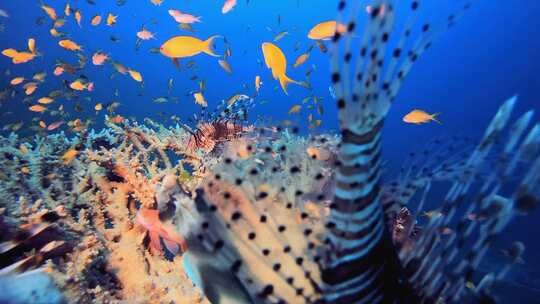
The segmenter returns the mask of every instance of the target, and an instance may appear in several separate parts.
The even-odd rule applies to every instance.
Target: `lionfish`
[[[381,135],[385,118],[405,78],[418,58],[428,49],[436,36],[457,21],[471,5],[466,3],[447,17],[440,29],[429,23],[420,24],[420,9],[425,1],[372,0],[362,33],[357,33],[363,1],[340,0],[338,23],[348,14],[345,33],[336,33],[332,40],[331,77],[336,96],[341,134],[335,161],[310,159],[301,162],[293,145],[286,145],[291,135],[283,139],[258,143],[256,160],[226,158],[197,191],[195,203],[200,218],[186,235],[190,250],[187,255],[187,270],[212,303],[423,303],[494,302],[493,286],[505,276],[512,264],[519,260],[524,248],[521,243],[512,244],[508,266],[478,278],[479,264],[498,235],[511,219],[532,209],[539,202],[540,176],[540,125],[531,123],[533,111],[526,112],[511,124],[510,119],[517,97],[504,102],[487,128],[483,137],[450,175],[444,175],[448,168],[420,168],[392,185],[384,185],[382,178]],[[446,181],[446,192],[434,216],[418,228],[416,217],[436,195],[434,184],[439,180]],[[313,201],[320,210],[319,220],[311,221]],[[405,209],[412,201],[416,204],[416,212]],[[469,220],[470,214],[475,214],[477,220]],[[361,44],[353,46],[358,38]]]
[[[194,131],[186,125],[181,126],[190,133],[187,144],[187,150],[193,152],[199,150],[207,152],[212,152],[218,143],[229,141],[240,137],[246,133],[252,131],[254,127],[243,124],[247,119],[249,108],[253,106],[253,99],[249,98],[241,98],[236,102],[229,105],[224,101],[216,107],[215,111],[204,117],[198,123],[197,127]]]

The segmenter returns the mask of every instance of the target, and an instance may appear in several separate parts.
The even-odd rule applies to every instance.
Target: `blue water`
[[[95,127],[101,126],[103,111],[97,116],[93,110],[94,103],[122,102],[118,113],[125,116],[158,118],[158,112],[187,118],[200,110],[189,93],[198,90],[198,80],[205,79],[207,89],[205,95],[211,107],[235,94],[254,95],[254,77],[260,75],[264,84],[256,101],[269,101],[255,107],[250,114],[252,118],[271,116],[276,121],[289,118],[287,110],[310,94],[322,97],[325,111],[320,131],[337,130],[337,122],[334,102],[327,91],[330,84],[328,54],[323,54],[315,47],[307,63],[296,69],[288,67],[288,75],[295,80],[303,80],[305,71],[312,66],[316,68],[311,77],[313,93],[291,83],[288,96],[283,93],[263,62],[261,43],[273,40],[277,33],[285,30],[291,33],[276,43],[284,51],[290,64],[313,43],[305,37],[310,28],[319,22],[335,18],[336,1],[314,0],[239,1],[234,10],[224,16],[221,12],[222,1],[207,0],[193,1],[165,0],[161,7],[152,5],[149,0],[128,0],[124,6],[116,6],[114,1],[96,0],[96,6],[80,0],[70,2],[73,8],[80,9],[83,15],[83,28],[78,28],[72,16],[60,31],[69,33],[69,38],[82,45],[87,58],[99,49],[124,65],[140,72],[144,79],[144,89],[127,75],[117,74],[111,65],[96,67],[89,62],[82,73],[96,84],[95,91],[82,93],[79,99],[85,111],[81,113],[72,113],[73,117],[92,117],[96,119]],[[422,149],[431,138],[457,135],[478,137],[501,103],[515,94],[520,96],[516,112],[522,112],[531,108],[540,110],[540,1],[477,1],[457,25],[438,39],[430,50],[419,60],[406,81],[386,121],[384,133],[384,151],[389,170],[397,168],[405,157],[406,152]],[[75,80],[78,75],[53,76],[52,72],[56,58],[76,64],[76,55],[57,46],[58,39],[49,35],[50,21],[46,16],[44,25],[36,26],[36,19],[45,15],[36,1],[1,1],[0,8],[11,14],[10,18],[0,18],[6,29],[0,35],[0,46],[4,49],[9,47],[25,50],[27,38],[34,37],[41,56],[29,63],[14,66],[4,55],[0,59],[0,86],[5,87],[11,78],[21,75],[29,78],[33,73],[44,70],[48,73],[46,81],[34,95],[43,96],[62,86],[61,79]],[[181,70],[177,70],[171,60],[159,54],[148,53],[150,48],[157,47],[174,35],[193,35],[204,40],[213,34],[226,37],[234,54],[228,60],[234,71],[230,76],[218,66],[217,59],[206,55],[194,57],[195,67],[187,70],[184,59]],[[503,237],[506,241],[523,240],[527,246],[525,259],[531,270],[540,272],[540,244],[536,241],[535,232],[539,230],[540,213],[536,212],[515,222]],[[1,117],[2,125],[21,120],[28,121],[39,114],[29,112],[19,96],[3,103],[1,112],[15,112]],[[421,126],[403,124],[401,117],[416,107],[431,112],[440,112],[441,125],[433,123]],[[167,9],[175,9],[202,17],[203,22],[194,25],[196,33],[181,31]],[[157,36],[155,40],[143,41],[139,50],[135,50],[136,34],[143,25]],[[161,96],[179,96],[179,103],[155,104],[150,100]],[[112,27],[104,25],[108,12],[118,16],[118,23]],[[66,1],[47,1],[61,15]],[[104,17],[101,25],[94,27],[88,23],[96,13]],[[174,79],[174,89],[167,95],[167,80]],[[307,112],[302,112],[296,122],[306,123]],[[223,40],[216,43],[218,53],[223,54]],[[110,41],[111,34],[121,40],[116,43]],[[297,41],[302,45],[296,53],[293,49]],[[4,76],[5,69],[11,70],[11,76]],[[89,95],[93,102],[82,100]],[[197,74],[197,81],[188,79]],[[119,97],[112,95],[117,88]]]

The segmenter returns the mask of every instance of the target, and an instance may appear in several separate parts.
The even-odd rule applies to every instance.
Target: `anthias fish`
[[[363,11],[358,1],[339,1],[339,23],[347,26],[336,32],[331,26],[332,53],[331,78],[338,109],[341,134],[338,152],[320,159],[312,151],[333,151],[324,147],[326,140],[316,141],[320,146],[304,148],[300,151],[289,151],[283,140],[253,143],[250,157],[228,158],[213,171],[213,176],[197,190],[196,206],[201,218],[199,223],[185,234],[191,251],[187,253],[196,274],[196,283],[213,303],[228,301],[235,303],[492,303],[494,283],[506,275],[506,267],[473,282],[476,272],[493,239],[516,214],[525,213],[538,203],[540,181],[539,126],[532,123],[532,110],[511,123],[510,117],[516,102],[515,96],[503,103],[477,146],[451,171],[447,168],[420,166],[417,173],[408,174],[403,182],[387,185],[382,181],[381,134],[385,118],[403,82],[413,65],[431,44],[433,36],[440,30],[430,23],[420,23],[419,12],[424,1],[414,1],[408,6],[393,0],[373,0],[363,21],[356,20],[357,12]],[[432,183],[443,179],[448,185],[446,195],[440,198],[439,209],[421,226],[417,225],[416,217],[404,206],[414,198],[419,214],[423,211]],[[266,62],[275,77],[286,83],[285,64],[274,60],[265,52]],[[468,3],[455,12],[451,12],[440,27],[446,30],[470,7]],[[486,175],[478,174],[493,156],[497,164]],[[309,163],[301,162],[297,156],[306,151],[314,156]],[[516,168],[518,163],[527,163],[525,172],[519,173]],[[397,26],[398,12],[408,28]],[[502,150],[494,152],[495,141],[502,145]],[[508,184],[506,176],[512,176],[516,184]],[[350,20],[342,20],[342,16],[355,16]],[[314,39],[327,39],[326,34]],[[421,31],[412,31],[415,25]]]

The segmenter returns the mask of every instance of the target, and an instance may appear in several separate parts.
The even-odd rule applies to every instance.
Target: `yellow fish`
[[[212,36],[205,40],[204,41],[194,37],[188,36],[176,36],[170,39],[163,44],[160,48],[160,52],[165,56],[174,59],[184,58],[194,56],[202,52],[215,57],[220,57],[216,54],[210,49],[212,48],[213,40],[220,36]]]
[[[204,97],[201,92],[198,92],[194,93],[195,102],[203,107],[207,107],[208,106],[207,102],[204,98]]]
[[[116,24],[117,20],[117,17],[119,16],[115,16],[110,13],[109,13],[107,17],[107,18],[106,22],[108,26],[112,26]]]
[[[262,46],[263,53],[266,65],[270,70],[271,68],[273,78],[278,80],[284,93],[287,94],[287,87],[288,83],[301,84],[296,81],[289,78],[286,74],[287,62],[285,56],[279,47],[269,42],[264,42]]]
[[[29,38],[27,43],[28,45],[28,50],[32,53],[36,53],[35,43],[35,39],[31,38]]]
[[[134,70],[129,69],[128,72],[131,77],[136,81],[138,82],[142,82],[143,78],[142,80],[142,75],[138,72]]]
[[[73,51],[82,51],[82,47],[80,46],[76,43],[68,39],[64,39],[59,41],[59,45],[65,49]]]
[[[256,92],[259,92],[260,89],[262,84],[263,84],[259,75],[258,74],[255,78],[255,84]]]
[[[343,24],[338,23],[335,21],[326,21],[320,23],[316,25],[309,31],[308,36],[309,39],[318,40],[329,40],[334,36],[336,31],[340,33],[345,33],[347,30],[347,26]]]
[[[417,109],[412,111],[403,117],[403,121],[407,123],[420,124],[426,123],[432,121],[434,121],[440,124],[442,124],[436,117],[441,114],[440,113],[430,114],[422,110]]]
[[[295,105],[291,107],[288,112],[289,115],[298,113],[298,111],[299,113],[302,107],[301,105]]]
[[[96,111],[99,111],[103,109],[103,105],[100,103],[99,103],[95,105],[94,108]]]

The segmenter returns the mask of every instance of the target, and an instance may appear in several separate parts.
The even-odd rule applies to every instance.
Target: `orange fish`
[[[59,76],[63,74],[65,71],[65,70],[62,66],[58,66],[54,69],[53,73],[55,76]]]
[[[53,102],[54,100],[55,99],[46,96],[44,97],[42,97],[38,99],[38,103],[43,104],[49,104]]]
[[[173,254],[176,255],[179,251],[184,252],[187,250],[187,244],[184,238],[175,232],[173,228],[165,226],[159,219],[159,211],[145,208],[141,208],[137,213],[135,222],[148,231],[150,239],[150,247],[157,252],[162,252],[163,250],[160,238],[162,238],[166,248]]]
[[[63,161],[64,165],[67,165],[71,163],[76,156],[77,156],[78,152],[76,149],[72,148],[67,151],[61,156],[61,160]]]
[[[118,115],[117,115],[111,118],[110,119],[111,122],[117,124],[123,123],[124,119],[122,116]]]
[[[308,36],[309,39],[318,40],[327,40],[331,39],[334,35],[336,31],[340,33],[345,33],[347,30],[347,26],[343,24],[338,23],[335,21],[326,21],[316,25],[309,31]]]
[[[155,39],[154,34],[144,28],[136,34],[138,38],[142,40],[146,40]]]
[[[426,123],[432,121],[434,121],[440,124],[442,124],[436,117],[441,113],[430,114],[422,110],[414,110],[409,113],[403,117],[403,121],[407,123],[420,124]]]
[[[200,19],[202,17],[199,17],[176,10],[169,10],[169,15],[171,15],[175,20],[177,22],[181,24],[190,24],[194,23],[201,22]]]
[[[80,80],[76,80],[70,84],[70,88],[77,91],[81,91],[85,90],[92,91],[93,87],[93,83],[92,82],[86,83],[84,83]]]
[[[233,73],[232,69],[230,65],[227,61],[223,60],[218,60],[219,65],[221,66],[223,70],[225,70],[228,74],[232,74]]]
[[[117,71],[118,72],[122,74],[127,74],[128,72],[127,68],[121,64],[117,62],[112,62],[113,66]]]
[[[61,125],[65,123],[64,121],[57,121],[52,123],[47,126],[47,130],[50,131],[52,131],[56,129],[61,126]]]
[[[229,12],[236,6],[237,2],[237,0],[226,0],[223,5],[222,10],[222,14],[225,14]]]
[[[119,16],[115,16],[110,13],[109,13],[107,17],[107,18],[106,22],[108,26],[112,26],[116,24],[117,22],[117,17]]]
[[[22,87],[25,89],[25,93],[26,95],[30,95],[34,93],[36,91],[37,87],[37,83],[35,82],[30,82],[26,84]]]
[[[96,26],[100,24],[102,19],[100,15],[98,15],[94,16],[91,20],[91,24],[92,26]]]
[[[307,53],[300,55],[295,61],[295,62],[293,66],[295,68],[303,64],[307,61],[309,57],[309,53]]]
[[[13,63],[16,64],[25,63],[32,60],[33,59],[37,56],[39,55],[36,50],[35,44],[35,40],[33,38],[29,38],[31,39],[28,39],[28,46],[29,52],[19,52],[16,50],[11,48],[7,49],[4,49],[2,52],[3,55],[8,57],[11,58]]]
[[[68,50],[75,51],[82,51],[82,47],[76,43],[68,39],[63,39],[65,40],[60,40],[58,44],[63,48]]]
[[[109,58],[109,56],[103,53],[97,52],[92,56],[92,63],[95,65],[103,65]]]
[[[10,84],[16,86],[14,85],[18,85],[22,83],[23,81],[24,83],[25,78],[23,77],[15,77],[17,78],[13,78],[10,82]]]
[[[32,105],[34,106],[30,106],[29,109],[30,111],[40,113],[45,111],[46,109],[46,107],[39,105]]]
[[[44,5],[41,6],[41,7],[45,12],[52,20],[56,20],[57,19],[57,15],[55,10],[51,7]]]

